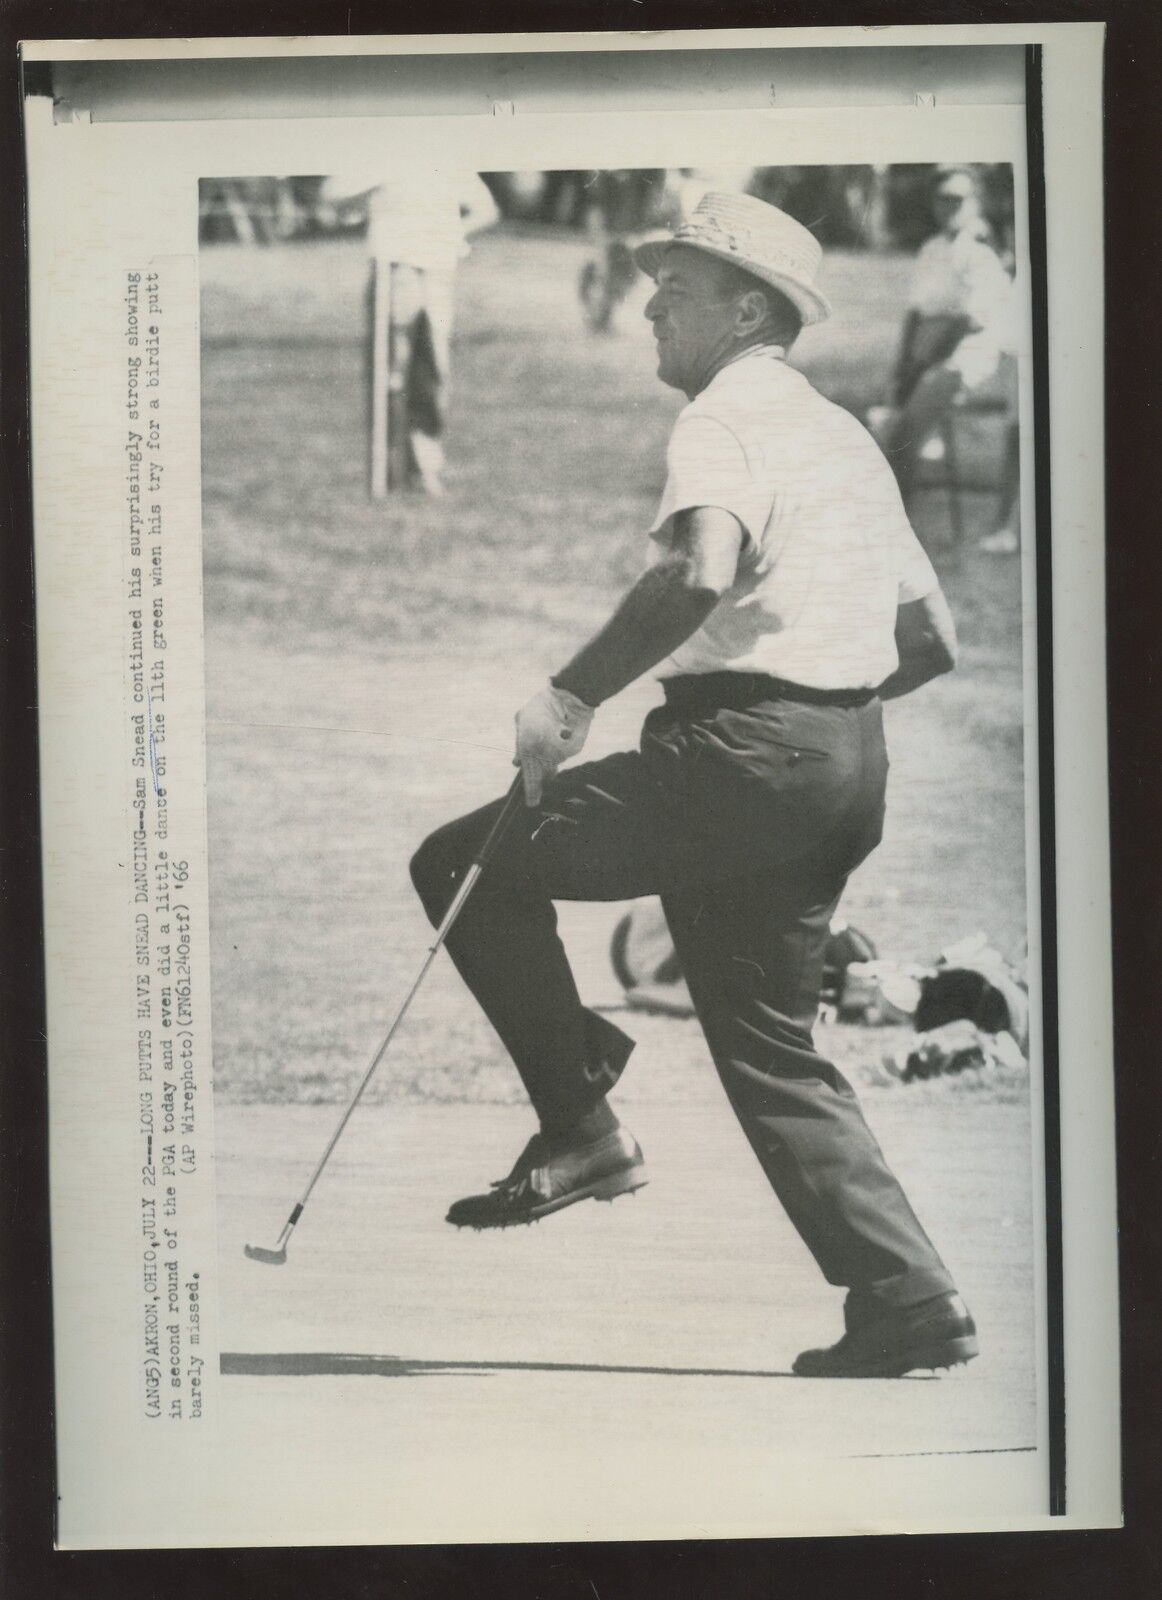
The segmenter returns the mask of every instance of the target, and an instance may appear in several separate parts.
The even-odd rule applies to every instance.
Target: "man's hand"
[[[897,698],[912,691],[937,676],[952,670],[956,665],[958,649],[954,622],[942,592],[938,588],[919,600],[902,604],[898,607],[895,634],[899,666],[878,688],[880,699]]]
[[[516,715],[516,749],[514,764],[521,768],[527,806],[539,805],[544,783],[564,761],[579,753],[585,742],[594,714],[594,709],[569,691],[550,684],[536,694]]]
[[[538,805],[545,779],[582,748],[596,707],[662,660],[700,627],[734,581],[745,535],[741,525],[731,512],[712,507],[696,507],[676,513],[669,549],[631,587],[608,622],[518,714],[515,764],[522,768],[527,804]]]

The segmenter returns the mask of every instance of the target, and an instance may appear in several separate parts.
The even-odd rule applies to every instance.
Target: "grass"
[[[530,229],[482,238],[461,272],[447,498],[370,504],[365,493],[361,327],[365,263],[359,244],[203,251],[203,479],[215,1065],[217,1092],[246,1100],[333,1100],[347,1093],[406,987],[424,946],[425,928],[405,877],[408,855],[429,827],[503,784],[512,709],[599,621],[642,564],[642,537],[661,489],[665,440],[681,399],[657,384],[640,289],[612,339],[584,334],[573,288],[585,248],[576,238]],[[980,926],[1009,953],[1025,937],[1020,586],[1017,563],[948,544],[945,497],[933,492],[920,509],[962,637],[958,674],[888,709],[893,775],[885,843],[852,881],[844,910],[887,952],[919,959]],[[438,964],[373,1095],[417,1100],[519,1099],[514,1074],[445,962]],[[833,254],[825,265],[836,318],[804,334],[794,358],[823,391],[856,411],[878,399],[898,326],[906,262]],[[624,1096],[717,1093],[695,1025],[633,1016],[626,1025],[642,1042]],[[618,998],[604,954],[616,908],[564,917],[587,995],[610,1005]],[[882,1081],[883,1031],[832,1026],[819,1041],[871,1094],[921,1092]],[[636,691],[599,717],[595,739],[632,739]],[[1020,1093],[1020,1086],[949,1081],[923,1094]],[[981,494],[968,510],[983,531],[991,503]]]

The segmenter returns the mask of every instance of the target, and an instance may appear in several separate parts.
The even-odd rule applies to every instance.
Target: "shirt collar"
[[[760,360],[785,365],[787,353],[785,347],[775,344],[761,344],[747,347],[733,356],[716,372],[708,385],[707,389],[718,383],[724,376],[742,363]]]

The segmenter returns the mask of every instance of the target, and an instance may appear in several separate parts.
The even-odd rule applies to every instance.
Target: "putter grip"
[[[501,810],[492,828],[474,857],[474,863],[482,868],[487,864],[499,845],[503,836],[517,815],[523,808],[523,780],[519,773],[509,790]]]

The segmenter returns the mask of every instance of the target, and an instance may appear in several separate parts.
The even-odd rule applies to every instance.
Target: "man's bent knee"
[[[430,920],[434,923],[438,922],[452,899],[460,868],[456,853],[450,848],[447,830],[441,829],[427,837],[412,856],[409,867],[412,882]]]

